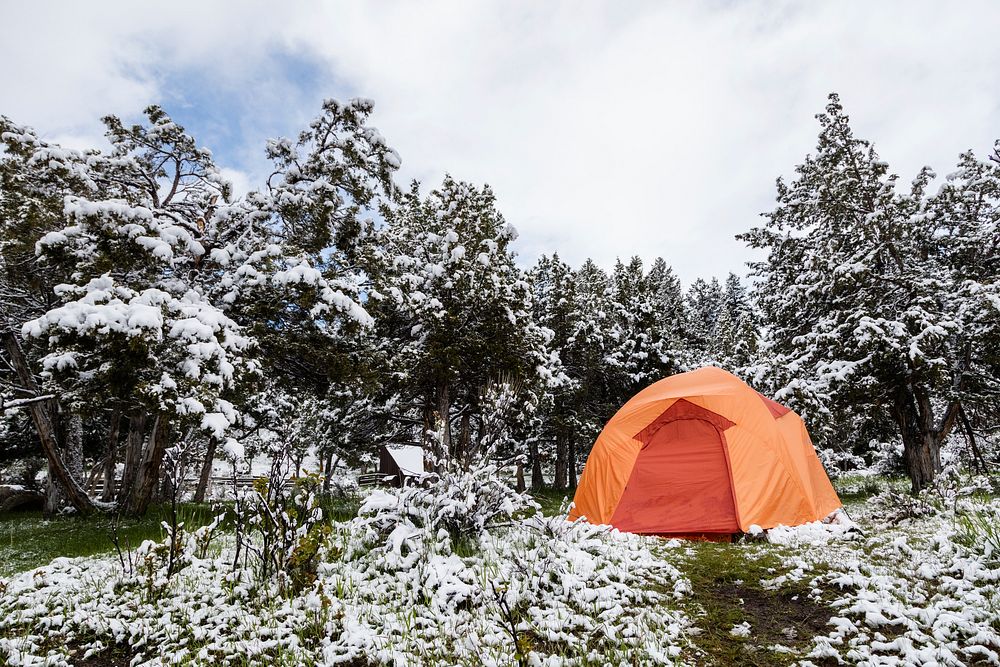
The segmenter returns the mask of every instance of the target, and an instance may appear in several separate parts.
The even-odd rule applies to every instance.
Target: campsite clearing
[[[851,480],[837,484],[860,531],[815,524],[771,531],[772,542],[746,539],[735,544],[642,538],[621,543],[610,536],[569,539],[576,556],[562,561],[564,567],[581,574],[594,566],[592,559],[632,553],[638,569],[627,579],[632,595],[657,594],[658,606],[642,606],[639,617],[663,630],[662,657],[694,665],[759,665],[860,663],[875,660],[913,665],[928,659],[952,659],[955,664],[989,664],[1000,648],[1000,563],[987,557],[964,521],[945,506],[917,505],[885,520],[886,491],[895,483],[880,478]],[[71,534],[86,534],[88,520],[25,520],[8,515],[0,519],[0,528],[6,535],[11,521],[19,521],[19,539],[40,547],[27,549],[42,560],[60,553],[52,537],[59,524],[73,527]],[[4,582],[4,589],[25,588],[25,596],[47,577],[71,581],[90,572],[112,576],[117,566],[108,542],[101,558],[57,563],[52,574],[14,576]],[[568,659],[570,652],[541,627],[524,637],[524,647]],[[505,570],[504,559],[515,555],[503,539],[489,547],[490,559],[461,558],[470,567]],[[44,637],[58,637],[62,604],[53,601],[51,628],[33,627],[38,646],[55,646]],[[100,551],[98,535],[106,527],[93,525],[91,543],[65,540],[66,555],[82,554],[84,547]],[[961,501],[969,512],[997,512],[1000,503],[994,498],[982,496]],[[93,657],[106,656],[105,665],[125,664],[120,645],[106,641]],[[9,540],[3,540],[0,557],[18,570],[36,563],[11,561]],[[171,632],[186,636],[192,650],[203,642],[192,629],[176,626]],[[250,627],[232,626],[232,646],[250,639]],[[555,555],[535,537],[518,547],[537,549]],[[413,636],[409,647],[397,646],[400,655],[411,655],[421,641]],[[463,612],[456,608],[437,620],[442,623],[457,621]],[[550,492],[542,500],[551,513],[561,500]],[[318,646],[319,637],[306,633],[295,642]],[[29,629],[15,624],[4,629],[15,637]],[[615,566],[621,576],[630,569],[627,557]],[[660,565],[641,557],[640,542]],[[639,572],[658,572],[659,581],[645,580]],[[881,496],[869,497],[864,489],[883,489]],[[638,664],[657,664],[653,652]],[[79,589],[78,596],[91,595],[90,584]],[[452,576],[464,577],[451,559]],[[349,573],[351,565],[339,564],[336,571]],[[149,521],[147,537],[158,537]],[[554,599],[540,599],[538,604],[554,604],[558,595]],[[157,607],[133,607],[130,614]],[[242,655],[249,664],[256,664],[252,655]],[[214,576],[206,569],[203,585]],[[559,664],[597,664],[571,661]],[[206,599],[198,604],[218,604]]]

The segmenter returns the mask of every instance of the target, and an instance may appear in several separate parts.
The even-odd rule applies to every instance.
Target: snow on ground
[[[614,530],[541,517],[506,519],[479,532],[495,514],[472,520],[471,543],[457,539],[454,527],[481,509],[480,487],[457,484],[436,497],[418,489],[371,493],[357,519],[332,525],[313,583],[284,597],[272,581],[258,581],[250,569],[232,567],[232,538],[201,554],[191,538],[181,571],[168,580],[164,574],[163,548],[147,542],[139,551],[136,571],[124,572],[116,557],[54,560],[50,565],[0,581],[0,661],[11,665],[70,664],[88,651],[100,654],[114,644],[133,646],[132,665],[165,665],[174,662],[264,664],[511,665],[521,657],[530,665],[702,664],[703,620],[691,611],[695,593],[684,571],[692,552],[689,543],[621,534]],[[784,564],[761,581],[735,581],[736,585],[775,591],[794,583],[808,592],[810,602],[829,610],[829,624],[794,650],[758,636],[757,623],[733,622],[721,632],[760,658],[764,649],[783,664],[822,665],[1000,665],[1000,500],[984,497],[918,504],[888,493],[882,497],[848,506],[851,519],[768,530],[768,540],[729,545],[748,559],[767,551]],[[500,517],[519,513],[500,494]]]
[[[860,527],[841,510],[826,520],[812,522],[793,527],[779,525],[765,532],[769,543],[794,546],[801,545],[820,545],[849,538],[860,533]],[[752,526],[749,534],[754,534],[753,528],[760,530],[758,526]]]
[[[674,603],[689,589],[680,571],[652,552],[662,548],[655,540],[555,518],[517,519],[479,535],[474,544],[455,545],[453,535],[421,514],[401,512],[399,497],[385,491],[371,495],[357,519],[333,525],[313,583],[294,595],[281,596],[272,578],[261,582],[246,568],[233,568],[232,543],[212,553],[199,553],[201,538],[189,538],[179,573],[166,577],[166,547],[148,541],[137,551],[135,571],[129,573],[116,558],[55,559],[50,565],[0,582],[0,662],[13,665],[66,665],[76,661],[68,652],[100,654],[116,643],[133,646],[132,664],[161,665],[180,663],[272,665],[351,664],[422,665],[428,664],[511,665],[521,657],[533,665],[670,664],[681,650],[689,621]],[[442,518],[454,504],[450,497],[433,509]]]
[[[1000,665],[1000,560],[991,552],[990,541],[996,541],[998,533],[990,537],[989,527],[1000,531],[1000,502],[963,500],[950,507],[925,507],[923,512],[904,511],[894,515],[890,508],[898,498],[890,497],[851,508],[863,533],[844,534],[842,526],[806,526],[778,531],[778,542],[798,546],[784,558],[791,572],[783,577],[804,579],[828,597],[833,610],[828,634],[817,637],[805,664],[845,663],[863,665]],[[983,529],[968,529],[978,521]]]

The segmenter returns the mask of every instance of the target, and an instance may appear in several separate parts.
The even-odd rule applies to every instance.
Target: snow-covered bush
[[[268,478],[258,478],[251,488],[238,492],[233,514],[237,529],[237,541],[234,564],[254,572],[262,585],[273,578],[282,595],[300,591],[314,580],[321,547],[330,531],[329,523],[323,521],[323,513],[319,499],[321,480],[317,475],[308,475],[295,479],[289,489],[284,475],[274,473]],[[283,469],[280,463],[271,468]]]
[[[509,523],[518,515],[537,510],[539,506],[529,495],[517,492],[505,481],[498,466],[491,464],[480,464],[465,471],[456,465],[436,475],[423,485],[409,486],[395,492],[375,491],[362,504],[358,515],[377,531],[387,534],[399,530],[423,531],[434,537],[443,530],[454,544],[476,542],[488,528]]]
[[[957,522],[950,507],[899,523],[893,517],[885,518],[881,508],[866,507],[864,521],[873,525],[860,547],[846,542],[828,542],[807,548],[785,560],[800,573],[814,572],[811,585],[818,591],[836,596],[830,603],[834,610],[828,633],[817,637],[804,665],[833,664],[870,665],[995,665],[1000,663],[1000,633],[996,624],[1000,613],[1000,564],[988,547],[991,529],[994,536],[1000,509],[994,500],[976,503],[969,525],[961,518],[968,508],[962,507]]]
[[[872,454],[872,462],[871,469],[877,473],[886,475],[893,474],[903,469],[903,446],[901,441],[890,441],[886,442],[873,440],[869,442],[868,447]]]
[[[850,451],[828,448],[818,449],[818,455],[825,469],[830,477],[834,479],[843,475],[866,469],[866,463],[863,457],[857,455]]]
[[[16,577],[0,589],[0,661],[29,665],[49,653],[49,665],[73,663],[86,652],[102,653],[115,644],[131,646],[134,665],[184,663],[264,665],[364,664],[534,665],[671,664],[681,650],[689,620],[673,605],[691,586],[657,549],[672,548],[658,541],[559,518],[521,517],[534,504],[502,483],[488,465],[469,472],[445,475],[428,487],[378,492],[366,505],[362,515],[344,523],[318,522],[328,530],[320,538],[314,578],[294,588],[283,584],[280,575],[260,580],[254,559],[236,558],[232,547],[208,558],[197,539],[184,537],[183,567],[172,577],[165,577],[164,545],[144,545],[141,556],[150,562],[149,571],[124,572],[112,559],[58,559],[45,568]],[[454,545],[449,528],[476,539],[474,551]],[[243,544],[259,550],[267,535],[259,529]]]
[[[874,511],[887,520],[895,522],[934,514],[942,508],[940,498],[923,493],[916,495],[897,489],[889,488],[868,500]]]

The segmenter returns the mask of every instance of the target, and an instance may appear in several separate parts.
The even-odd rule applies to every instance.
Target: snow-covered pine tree
[[[662,332],[661,336],[667,348],[674,351],[673,356],[682,362],[686,346],[685,335],[687,320],[687,307],[680,279],[662,257],[656,257],[646,278],[652,293],[654,311]]]
[[[374,248],[373,285],[368,304],[376,314],[388,361],[386,394],[390,396],[394,420],[412,426],[413,438],[430,450],[436,459],[467,463],[477,458],[489,421],[483,410],[483,398],[497,382],[525,390],[548,372],[543,333],[532,320],[530,286],[516,265],[510,244],[517,234],[496,209],[495,198],[488,185],[480,188],[446,177],[442,185],[424,198],[415,182],[397,207],[385,208],[386,223]]]
[[[575,272],[557,256],[541,256],[530,274],[534,292],[535,320],[551,332],[547,346],[550,351],[558,356],[565,379],[550,388],[539,412],[538,440],[543,445],[541,455],[554,454],[553,486],[560,489],[575,487],[577,467],[606,418],[608,396],[606,354],[606,296],[602,278],[593,272],[600,271],[591,261],[579,272]],[[533,467],[533,484],[541,485],[541,467],[537,450],[531,451],[539,460]],[[593,289],[595,280],[603,286]]]
[[[713,277],[709,282],[699,277],[693,281],[686,294],[687,308],[687,340],[693,365],[698,366],[716,362],[714,352],[717,348],[718,326],[722,306],[723,290],[717,279]]]
[[[546,349],[565,365],[571,355],[567,345],[576,327],[575,290],[571,268],[556,255],[549,257],[542,255],[527,275],[533,291],[533,319],[546,331]],[[573,475],[569,452],[571,448],[572,422],[576,407],[574,395],[580,384],[574,379],[568,379],[561,386],[543,394],[537,417],[537,432],[530,442],[529,455],[532,471],[532,486],[539,489],[544,483],[542,469],[543,458],[554,458],[553,487],[563,489],[570,485]]]
[[[252,409],[262,346],[267,360],[281,352],[311,347],[313,364],[343,358],[328,351],[342,344],[343,332],[372,324],[360,303],[360,273],[356,265],[356,243],[365,226],[360,216],[379,194],[392,194],[391,173],[399,160],[377,132],[364,124],[372,103],[359,99],[345,104],[327,101],[319,119],[296,142],[274,141],[268,151],[277,164],[267,190],[233,203],[209,153],[158,107],[147,108],[148,124],[127,126],[114,116],[105,119],[111,152],[71,151],[45,144],[32,132],[5,121],[4,179],[19,186],[4,190],[4,206],[20,224],[34,225],[38,267],[61,282],[40,292],[47,300],[20,329],[39,351],[45,387],[72,419],[111,420],[110,434],[120,420],[125,443],[124,476],[118,506],[138,514],[145,510],[157,485],[160,462],[170,441],[192,430],[219,441],[239,419],[242,406]],[[60,462],[58,435],[49,409],[40,403],[31,410],[53,473],[78,510],[89,511],[94,505]],[[4,340],[18,368],[22,390],[39,392],[31,358],[24,355],[16,336],[8,334]]]
[[[608,275],[589,258],[573,274],[573,330],[566,342],[568,351],[564,366],[569,377],[576,383],[574,401],[576,414],[573,426],[572,453],[571,459],[575,462],[585,460],[591,446],[609,417],[617,408],[618,395],[614,392],[615,372],[608,362],[608,357],[617,347],[614,337],[614,309],[611,297],[612,292]]]
[[[832,416],[831,405],[852,406],[851,414],[882,411],[894,421],[904,445],[906,466],[915,492],[930,484],[941,467],[939,448],[956,425],[975,376],[967,371],[973,359],[983,357],[982,342],[994,335],[999,318],[988,288],[984,299],[968,301],[979,289],[967,275],[976,265],[949,248],[957,223],[943,214],[947,206],[925,202],[925,189],[932,175],[926,168],[902,191],[869,142],[855,137],[837,96],[832,94],[825,113],[818,116],[822,128],[815,154],[807,157],[790,183],[779,178],[776,209],[765,215],[768,223],[741,236],[753,246],[767,250],[768,257],[752,267],[760,280],[760,302],[767,321],[772,365],[784,386],[777,397],[805,406],[814,432],[823,434],[822,419]],[[982,222],[976,218],[960,236],[983,233]],[[995,272],[986,274],[986,285],[995,285]],[[982,319],[983,326],[973,326],[972,319]]]
[[[641,258],[633,257],[627,265],[617,260],[611,279],[609,309],[611,314],[609,335],[611,342],[606,359],[612,370],[612,385],[616,403],[620,404],[634,393],[652,382],[677,371],[681,366],[677,353],[670,345],[670,322],[662,318],[658,308],[662,284],[648,281]]]
[[[746,289],[737,275],[729,272],[723,290],[716,327],[716,333],[712,348],[712,355],[725,367],[736,374],[743,375],[742,371],[753,362],[757,351],[759,331],[754,311]]]

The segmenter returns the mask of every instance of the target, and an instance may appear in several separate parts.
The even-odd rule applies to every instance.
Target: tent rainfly
[[[580,479],[569,518],[610,525],[628,533],[725,538],[755,526],[765,529],[781,524],[792,526],[825,518],[842,505],[811,443],[804,421],[792,410],[763,396],[735,376],[719,368],[707,367],[659,380],[630,399],[606,425],[592,449]]]
[[[379,459],[379,474],[385,477],[392,477],[391,483],[398,487],[402,487],[410,480],[422,478],[425,474],[424,465],[424,453],[422,448],[418,446],[402,445],[387,445],[381,447]]]

